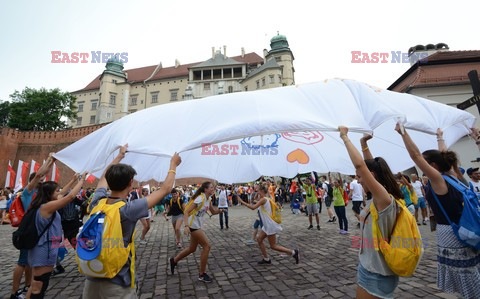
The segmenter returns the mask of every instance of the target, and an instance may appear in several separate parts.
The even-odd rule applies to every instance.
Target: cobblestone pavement
[[[324,209],[321,219],[321,231],[307,230],[308,218],[303,215],[294,215],[285,207],[283,214],[283,230],[277,243],[290,248],[300,248],[300,264],[296,265],[291,257],[267,249],[272,259],[272,265],[257,265],[261,255],[257,245],[246,245],[246,241],[252,237],[252,225],[256,216],[255,212],[240,206],[231,208],[229,214],[230,229],[220,230],[217,216],[205,219],[205,231],[211,243],[211,249],[207,271],[213,278],[213,282],[208,284],[197,281],[200,251],[200,246],[196,253],[179,262],[178,270],[173,276],[168,273],[167,260],[178,252],[175,246],[173,230],[170,223],[157,215],[147,236],[148,243],[144,245],[139,244],[137,235],[137,268],[139,295],[140,299],[147,298],[262,298],[271,297],[294,298],[304,297],[311,298],[351,298],[355,296],[356,284],[356,268],[358,264],[358,249],[352,248],[352,236],[359,236],[359,230],[356,226],[357,222],[349,205],[346,212],[349,218],[350,236],[339,235],[338,224],[326,223],[327,217]],[[421,263],[413,278],[401,278],[395,294],[397,298],[457,298],[453,295],[443,293],[436,288],[436,239],[429,226],[421,225],[421,233],[428,243]],[[81,298],[84,278],[76,269],[73,251],[70,251],[63,263],[67,273],[52,278],[47,293],[47,298]],[[13,268],[18,257],[18,252],[11,243],[11,233],[14,229],[8,225],[2,225],[0,229],[0,241],[2,245],[0,256],[2,263],[0,278],[0,298],[7,298],[10,292]],[[141,232],[141,226],[138,222],[137,231]]]

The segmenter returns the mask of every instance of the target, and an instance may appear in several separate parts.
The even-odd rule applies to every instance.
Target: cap
[[[459,169],[462,175],[466,174],[465,173],[465,169],[461,167],[459,167]]]
[[[469,176],[473,173],[479,170],[478,166],[477,168],[468,168],[466,172],[467,172],[467,176],[468,174]]]
[[[88,221],[84,225],[78,237],[77,246],[77,250],[76,250],[78,257],[82,260],[90,261],[98,257],[100,254],[102,247],[102,239],[104,220],[105,214],[99,212],[94,215],[92,215]]]

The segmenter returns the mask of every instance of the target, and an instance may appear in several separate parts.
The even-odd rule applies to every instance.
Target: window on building
[[[97,106],[98,102],[96,101],[92,101],[91,104],[91,110],[97,110]]]
[[[110,94],[110,105],[116,105],[116,95],[114,94]]]
[[[113,83],[117,83],[117,80],[113,79],[112,80]]]
[[[258,79],[256,82],[256,88],[259,89],[260,87],[260,82]]]
[[[82,103],[78,103],[78,112],[83,112],[84,105],[83,101]]]
[[[210,90],[210,83],[204,83],[204,90]]]
[[[152,104],[157,103],[158,103],[158,92],[156,93],[152,93],[151,96],[151,102]]]
[[[275,82],[274,75],[272,75],[268,76],[270,77],[270,84],[274,84]]]
[[[129,110],[129,113],[134,113],[138,110],[136,109],[133,109]]]
[[[82,125],[82,117],[77,117],[76,124],[78,126]]]
[[[248,91],[248,86],[245,86],[244,89],[246,91]]]
[[[265,86],[265,77],[263,77],[262,80],[262,86]]]
[[[175,90],[170,90],[171,96],[170,102],[171,101],[176,101],[178,100],[177,95],[178,97],[178,89],[173,89]]]
[[[95,124],[95,121],[96,117],[97,116],[93,115],[91,116],[90,117],[90,124]]]
[[[281,60],[281,56],[276,56],[278,57],[275,57],[276,62],[280,62]]]
[[[136,97],[131,97],[130,105],[133,106],[137,105],[137,97],[135,96]]]
[[[278,80],[280,84],[282,80],[282,76],[280,75],[278,75]]]
[[[233,93],[233,86],[228,86],[228,93]]]

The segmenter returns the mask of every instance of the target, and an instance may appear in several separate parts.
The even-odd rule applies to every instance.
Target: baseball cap
[[[478,166],[477,168],[468,168],[466,172],[468,173],[466,174],[470,176],[473,172],[475,172],[479,170]]]

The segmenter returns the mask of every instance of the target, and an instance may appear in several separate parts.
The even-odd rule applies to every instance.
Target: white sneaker
[[[138,243],[143,244],[147,244],[147,242],[144,238],[144,240],[140,240],[140,242]]]

